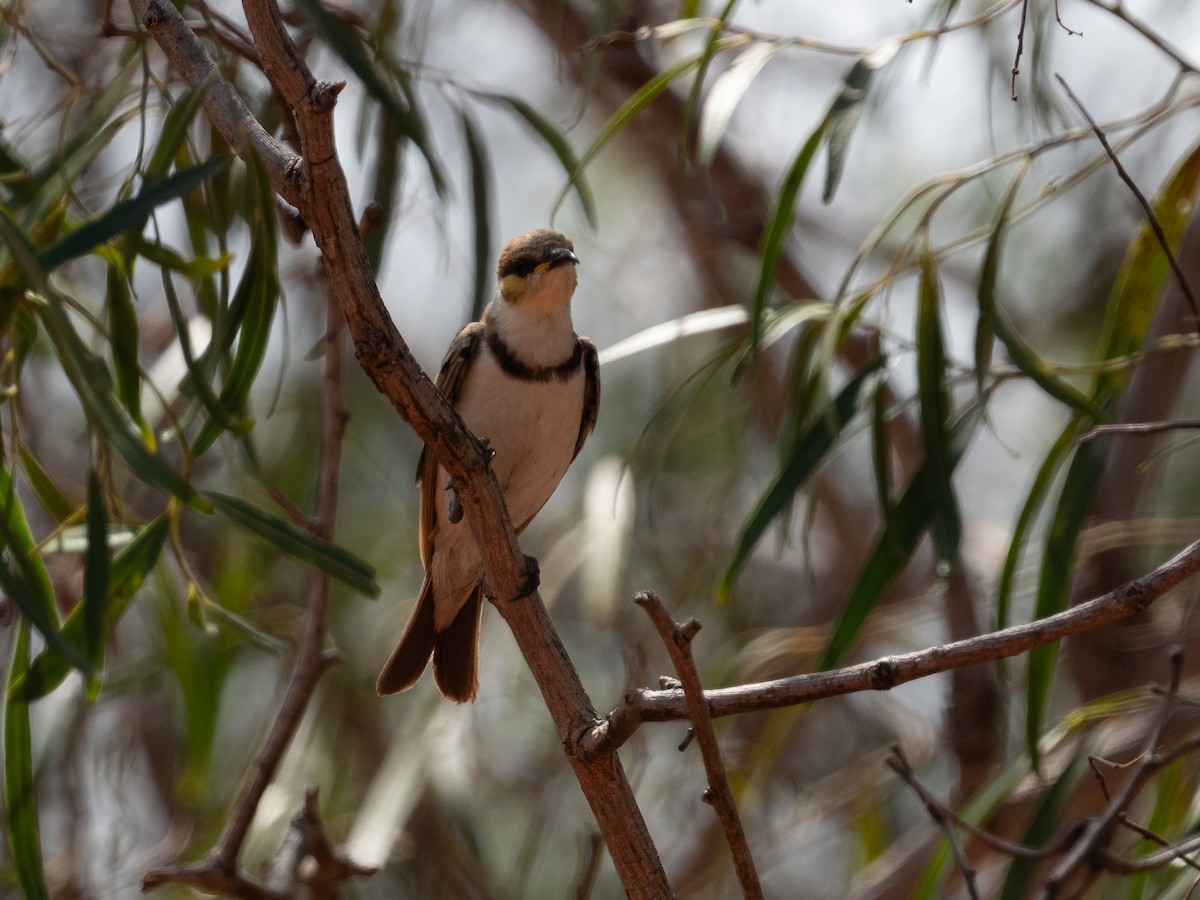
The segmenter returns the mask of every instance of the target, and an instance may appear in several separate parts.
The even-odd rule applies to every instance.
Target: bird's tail
[[[478,682],[478,637],[482,607],[481,585],[474,586],[469,597],[450,624],[440,632],[435,629],[432,581],[426,576],[416,605],[400,640],[380,674],[376,685],[378,694],[387,695],[407,690],[419,680],[432,656],[434,663],[434,677],[439,690],[449,699],[460,703],[474,701]]]

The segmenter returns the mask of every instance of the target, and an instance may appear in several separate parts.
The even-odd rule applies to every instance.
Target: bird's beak
[[[570,263],[578,265],[580,261],[574,252],[566,248],[559,248],[552,251],[551,256],[551,267],[555,267],[563,263]]]

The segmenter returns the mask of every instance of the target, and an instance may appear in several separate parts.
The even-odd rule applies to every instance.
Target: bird
[[[547,502],[596,425],[600,399],[598,352],[592,340],[575,334],[571,311],[579,261],[571,241],[555,230],[542,227],[509,240],[497,261],[497,291],[479,320],[461,329],[446,353],[435,384],[473,435],[485,443],[512,523],[519,535]],[[418,599],[400,639],[376,681],[379,696],[405,691],[417,683],[432,657],[435,684],[447,699],[461,703],[474,701],[478,687],[478,641],[485,589],[483,558],[447,474],[426,445],[418,463],[420,553],[425,572]],[[536,559],[528,558],[532,587],[536,587]]]

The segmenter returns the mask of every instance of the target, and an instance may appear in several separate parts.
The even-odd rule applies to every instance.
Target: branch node
[[[871,666],[869,677],[870,687],[875,690],[889,690],[897,684],[899,676],[899,669],[891,658],[884,658],[879,660]]]

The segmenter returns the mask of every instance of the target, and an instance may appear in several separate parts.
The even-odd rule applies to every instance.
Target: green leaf
[[[223,494],[211,492],[205,495],[219,514],[288,555],[325,573],[361,593],[374,598],[381,590],[376,582],[374,569],[353,554],[316,536],[292,523],[270,514],[240,499]]]
[[[929,474],[930,493],[927,500],[932,504],[932,534],[939,561],[948,564],[957,557],[961,531],[961,520],[953,484],[947,428],[950,412],[947,393],[944,343],[942,338],[940,286],[931,256],[926,252],[922,254],[916,331],[918,394],[926,468]]]
[[[853,643],[870,613],[887,588],[895,581],[915,550],[921,535],[929,525],[934,511],[928,500],[934,489],[930,460],[926,460],[912,478],[877,539],[873,551],[860,573],[818,668],[822,670],[833,668]],[[964,453],[982,416],[982,406],[977,402],[961,413],[949,431],[946,452],[946,462],[951,473]]]
[[[1109,421],[1110,415],[1090,397],[1057,376],[1049,365],[1032,351],[1015,330],[1003,310],[997,309],[993,320],[996,336],[1004,346],[1009,357],[1016,367],[1051,397],[1065,404],[1072,409],[1096,421]]]
[[[1100,359],[1106,360],[1129,355],[1142,347],[1154,312],[1170,272],[1167,258],[1150,222],[1145,222],[1128,250],[1107,307]],[[1192,217],[1195,196],[1200,185],[1200,144],[1197,144],[1182,161],[1161,190],[1154,203],[1155,216],[1174,255],[1178,256],[1184,233]],[[1099,371],[1092,392],[1096,403],[1102,406],[1122,388],[1129,373],[1124,369],[1117,371]]]
[[[471,184],[472,216],[474,240],[474,271],[471,321],[479,319],[489,298],[492,278],[489,262],[491,252],[490,197],[492,175],[486,147],[470,114],[465,110],[460,114],[467,148]]]
[[[817,417],[810,428],[797,439],[788,458],[743,528],[732,557],[718,587],[718,602],[725,603],[731,594],[735,580],[766,529],[788,507],[796,493],[818,467],[826,460],[830,449],[850,421],[864,404],[864,398],[884,360],[878,358],[856,376],[838,395],[832,404],[831,415]]]
[[[102,669],[104,655],[106,614],[109,591],[108,513],[100,481],[94,469],[89,473],[87,519],[87,548],[84,561],[83,619],[84,625],[84,646],[89,660],[98,671]]]
[[[70,260],[86,254],[96,247],[146,219],[153,210],[190,192],[229,165],[232,155],[219,155],[146,187],[137,196],[116,204],[99,218],[73,231],[37,255],[38,263],[46,273]]]
[[[191,125],[202,106],[204,97],[216,75],[215,69],[209,76],[190,87],[172,102],[160,128],[158,140],[145,166],[143,177],[147,183],[157,182],[165,177],[175,161],[180,149],[184,146]]]
[[[714,20],[710,23],[704,48],[699,57],[697,70],[682,109],[682,139],[686,150],[688,136],[696,119],[696,112],[700,105],[701,96],[710,66],[720,47],[720,40],[728,19],[732,14],[739,0],[726,0],[725,4]]]
[[[205,506],[193,489],[160,454],[147,446],[143,433],[116,399],[108,371],[103,362],[88,350],[70,323],[61,298],[55,294],[35,304],[35,310],[55,347],[58,359],[89,414],[89,419],[125,461],[138,478],[205,511]]]
[[[902,46],[902,41],[890,39],[877,45],[858,59],[843,79],[841,87],[827,115],[828,142],[827,147],[828,159],[826,177],[823,194],[823,202],[828,203],[833,199],[842,176],[850,140],[860,118],[866,96],[875,72],[890,61]]]
[[[277,265],[274,195],[264,165],[252,154],[247,161],[253,195],[250,200],[251,251],[233,302],[236,311],[232,319],[240,324],[237,349],[219,395],[219,408],[239,413],[244,407],[266,354],[280,293]],[[207,420],[192,445],[192,453],[198,457],[211,447],[224,428],[228,415]],[[211,344],[218,344],[215,336]]]
[[[42,636],[48,647],[81,670],[90,674],[92,666],[75,644],[65,639],[59,629],[59,621],[52,584],[29,527],[9,469],[0,454],[0,539],[9,552],[12,563],[0,556],[0,585],[23,616]]]
[[[131,290],[120,256],[113,255],[107,262],[107,303],[109,334],[117,394],[132,420],[138,424],[148,445],[152,444],[153,432],[145,423],[140,404],[140,368],[138,356],[138,340],[139,328]]]
[[[54,481],[23,443],[19,449],[23,469],[34,494],[55,523],[61,525],[74,515],[75,509],[62,493]]]
[[[253,426],[253,420],[240,418],[226,407],[213,391],[207,374],[202,367],[193,350],[189,323],[184,315],[172,280],[168,272],[164,271],[161,276],[168,309],[176,334],[182,356],[188,376],[188,386],[195,394],[212,422],[222,429],[239,435],[247,433]]]
[[[131,542],[115,555],[108,568],[108,591],[104,606],[104,633],[110,631],[129,607],[136,592],[159,559],[167,537],[169,523],[165,515],[160,515],[140,530]],[[58,654],[42,651],[33,661],[26,675],[9,684],[9,698],[28,702],[46,695],[60,685],[72,669]],[[75,645],[84,645],[87,625],[83,603],[73,609],[63,626],[62,634]]]
[[[676,80],[699,64],[700,56],[693,56],[669,67],[649,80],[610,117],[601,128],[593,143],[580,160],[568,184],[558,196],[553,206],[555,212],[565,199],[567,193],[576,183],[578,177],[603,148],[639,113],[652,102]]]
[[[561,132],[528,103],[509,95],[484,93],[478,96],[508,107],[529,125],[553,153],[568,176],[568,189],[574,189],[588,224],[594,228],[598,222],[594,198],[585,177],[581,163]]]
[[[1059,612],[1066,606],[1081,529],[1092,508],[1106,457],[1107,440],[1092,440],[1080,445],[1068,469],[1046,539],[1034,614],[1035,619],[1041,619]],[[1030,651],[1027,677],[1026,738],[1027,747],[1034,766],[1038,766],[1037,742],[1042,726],[1058,654],[1058,643],[1038,646]]]
[[[795,203],[804,179],[813,158],[825,134],[829,121],[827,116],[810,135],[790,166],[779,192],[765,228],[761,249],[761,261],[758,279],[751,301],[751,323],[750,346],[752,355],[756,355],[761,344],[765,311],[775,280],[776,273],[782,253],[783,245],[793,219]]]
[[[977,286],[979,313],[975,336],[975,370],[977,390],[982,393],[987,372],[990,368],[998,305],[996,288],[1003,252],[1003,241],[1006,236],[1010,213],[1024,178],[1032,164],[1032,159],[1026,161],[1012,181],[1001,203],[991,230],[980,271]]]
[[[1014,582],[1028,533],[1059,469],[1073,446],[1076,433],[1075,426],[1064,429],[1047,454],[1036,474],[1032,485],[1019,513],[997,585],[996,606],[996,629],[1000,630],[1008,626]]]
[[[406,89],[407,106],[379,75],[381,67],[377,61],[369,59],[364,51],[362,42],[352,29],[339,17],[330,12],[320,0],[296,0],[296,6],[309,20],[318,36],[359,78],[368,94],[377,101],[395,123],[400,132],[414,144],[424,157],[434,185],[440,196],[445,190],[445,180],[439,163],[433,151],[428,129],[413,101],[415,92]],[[396,72],[398,78],[403,74]]]
[[[44,881],[37,811],[35,776],[32,753],[32,740],[28,703],[9,701],[4,706],[4,802],[11,862],[23,895],[28,900],[49,900],[49,892]],[[29,629],[27,621],[17,625],[10,663],[8,682],[10,686],[24,675],[28,665],[29,643]]]
[[[770,60],[782,50],[791,45],[787,40],[756,42],[739,54],[714,81],[703,107],[698,128],[697,145],[697,157],[700,164],[706,166],[710,163],[720,146],[732,115],[752,82]]]
[[[28,280],[39,287],[43,295],[26,294],[54,347],[60,364],[82,402],[93,426],[98,428],[140,479],[205,510],[198,496],[161,455],[147,447],[142,433],[115,397],[109,373],[103,362],[88,349],[70,323],[64,298],[52,289],[28,242],[12,220],[0,208],[0,241],[6,245]]]

